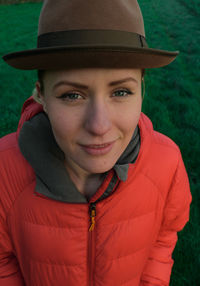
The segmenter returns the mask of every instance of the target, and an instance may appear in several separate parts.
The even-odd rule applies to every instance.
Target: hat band
[[[66,46],[71,47],[77,46],[78,47],[112,47],[110,46],[117,47],[140,47],[138,48],[144,47],[148,47],[148,46],[144,37],[136,33],[114,30],[72,30],[68,31],[63,31],[53,32],[42,34],[38,37],[37,48],[58,47]]]

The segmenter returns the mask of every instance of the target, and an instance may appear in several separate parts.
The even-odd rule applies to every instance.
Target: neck
[[[82,169],[78,170],[74,168],[65,161],[65,167],[71,179],[77,188],[79,192],[80,192],[86,196],[89,197],[93,195],[97,190],[100,186],[103,180],[104,174],[101,174],[89,173]]]

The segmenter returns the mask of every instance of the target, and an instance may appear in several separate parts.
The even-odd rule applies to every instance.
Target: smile
[[[111,142],[102,144],[98,144],[84,145],[79,145],[82,147],[84,151],[90,155],[104,155],[110,152],[113,147],[113,146],[115,142],[115,141]]]

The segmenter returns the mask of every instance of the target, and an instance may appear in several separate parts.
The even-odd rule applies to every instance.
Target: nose
[[[94,101],[88,106],[85,123],[85,127],[88,132],[96,136],[101,136],[105,134],[110,130],[112,126],[111,115],[105,102],[101,101]]]

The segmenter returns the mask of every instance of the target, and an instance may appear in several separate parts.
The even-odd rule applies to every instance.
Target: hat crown
[[[23,69],[39,69],[43,70],[54,69],[63,69],[96,67],[111,68],[150,68],[159,67],[167,65],[175,59],[178,53],[177,51],[172,52],[158,49],[149,48],[145,38],[145,33],[143,17],[138,2],[134,0],[44,0],[39,19],[37,43],[37,48],[33,49],[6,54],[3,58],[8,64],[16,68]]]
[[[40,14],[38,30],[38,36],[48,33],[61,31],[80,30],[118,30],[136,33],[145,37],[144,23],[142,14],[138,2],[134,0],[67,0],[45,0]]]

